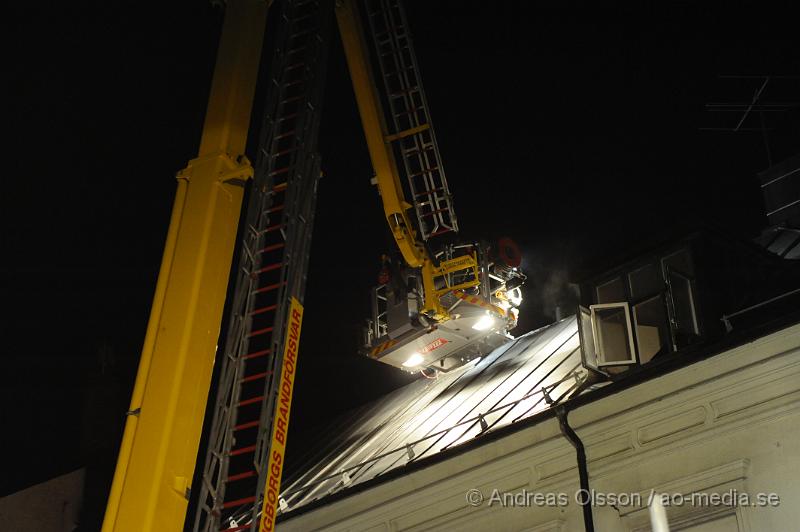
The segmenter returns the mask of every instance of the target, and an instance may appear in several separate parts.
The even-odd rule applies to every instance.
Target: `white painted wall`
[[[694,491],[722,494],[733,490],[754,495],[760,492],[778,494],[781,502],[777,507],[685,506],[667,508],[671,529],[704,532],[800,530],[800,324],[579,408],[570,414],[570,422],[584,442],[589,456],[590,487],[603,494],[641,494],[645,503],[650,490],[671,494],[688,494]],[[561,434],[554,418],[362,492],[279,523],[279,532],[322,529],[355,531],[404,530],[483,530],[582,531],[583,525],[580,506],[572,498],[579,486],[574,450]],[[565,493],[571,500],[563,507],[504,507],[485,503],[477,507],[467,505],[466,492],[478,488],[488,500],[494,489],[511,493],[523,490],[545,494]],[[596,531],[651,530],[648,512],[645,506],[597,506],[593,510]]]

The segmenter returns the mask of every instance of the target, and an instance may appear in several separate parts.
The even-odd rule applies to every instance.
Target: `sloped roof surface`
[[[584,372],[581,362],[577,324],[574,316],[510,341],[483,358],[449,374],[441,374],[437,379],[421,379],[395,391],[378,401],[350,426],[341,427],[330,452],[308,466],[298,478],[284,487],[282,496],[288,504],[289,511],[343,489],[366,481],[411,462],[422,460],[444,450],[461,444],[484,432],[530,417],[548,407],[543,388],[553,400],[558,400],[575,389]]]

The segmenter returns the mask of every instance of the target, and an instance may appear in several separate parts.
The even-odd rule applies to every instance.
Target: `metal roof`
[[[548,408],[548,399],[559,401],[577,388],[585,373],[581,363],[577,320],[572,316],[508,342],[488,355],[458,370],[430,379],[420,379],[380,399],[359,418],[334,436],[335,442],[328,453],[307,466],[296,479],[284,486],[282,497],[288,505],[284,513],[413,462],[419,461],[470,440],[481,434],[529,417]]]

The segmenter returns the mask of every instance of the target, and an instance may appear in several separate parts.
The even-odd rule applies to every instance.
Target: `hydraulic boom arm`
[[[405,199],[396,163],[390,145],[387,140],[388,135],[378,94],[367,56],[363,30],[353,0],[342,1],[337,7],[336,15],[355,94],[370,155],[375,173],[375,178],[381,197],[386,218],[399,249],[406,263],[413,268],[420,268],[431,261],[422,245],[418,242],[412,225],[406,213],[412,206]]]
[[[266,92],[255,170],[244,155],[269,0],[226,0],[226,13],[199,154],[178,176],[178,189],[142,354],[102,532],[175,531],[183,529],[190,495],[195,503],[192,531],[246,530],[272,532],[277,515],[291,506],[291,498],[281,492],[281,479],[297,361],[320,160],[317,141],[334,0],[283,0],[271,8],[280,12]],[[483,243],[449,244],[432,251],[430,238],[459,231],[419,76],[405,16],[398,0],[358,0],[367,9],[361,14],[354,0],[336,0],[335,12],[386,220],[405,264],[394,280],[397,290],[379,297],[392,283],[373,288],[373,295],[392,308],[374,314],[369,356],[408,370],[453,370],[507,340],[507,330],[515,325],[520,281],[519,261],[495,257]],[[199,483],[192,485],[244,193],[245,182],[251,180],[224,343],[221,347],[206,447],[200,455]]]
[[[438,297],[455,289],[470,288],[479,284],[477,257],[468,255],[439,261],[432,257],[424,241],[438,233],[457,230],[448,187],[441,168],[431,126],[425,108],[424,94],[415,73],[416,65],[408,34],[402,28],[405,22],[400,5],[393,2],[376,1],[375,12],[365,14],[380,21],[368,20],[371,26],[382,24],[384,42],[372,43],[389,49],[382,54],[399,58],[391,65],[395,72],[381,72],[387,91],[396,81],[397,93],[387,95],[390,108],[393,101],[413,106],[394,113],[394,131],[390,131],[374,71],[369,60],[368,47],[360,13],[354,0],[343,0],[337,4],[336,17],[364,131],[386,220],[407,267],[420,269],[423,288],[421,313],[436,321],[449,320],[449,313]],[[471,279],[456,286],[443,281],[458,271],[470,273]],[[406,200],[400,176],[402,170],[409,182],[414,204]],[[403,170],[396,164],[395,143],[400,143],[398,152],[404,159]],[[411,222],[407,213],[413,209],[417,211],[417,229]],[[428,232],[424,228],[431,222],[439,227],[438,231]],[[372,27],[372,40],[380,38]]]
[[[244,155],[268,3],[256,0],[235,0],[228,3],[198,156],[178,176],[178,188],[141,358],[102,530],[108,532],[163,530],[176,531],[182,528],[187,508],[190,484],[194,471],[235,242],[245,182],[253,176],[252,166]]]

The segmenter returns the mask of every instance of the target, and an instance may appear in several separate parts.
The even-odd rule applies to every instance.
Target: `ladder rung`
[[[401,52],[409,49],[407,45],[403,45],[396,48],[394,47],[389,51],[381,53],[381,57],[393,56],[397,56],[401,55],[397,52]],[[404,36],[398,36],[398,40],[403,37]]]
[[[272,349],[263,349],[243,356],[242,358],[243,360],[247,360],[264,356],[270,353]]]
[[[387,23],[387,30],[374,34],[374,37],[377,42],[381,42],[382,38],[392,35],[392,30],[394,30],[394,36],[402,36],[399,31],[400,30],[404,29],[404,25],[389,26]],[[376,11],[369,15],[371,17],[375,17],[381,15],[385,11]],[[387,40],[383,42],[388,42]]]
[[[420,215],[421,217],[425,217],[434,215],[443,212],[450,210],[446,207],[444,208],[427,212]]]
[[[285,54],[287,56],[308,49],[308,44],[301,46],[288,50]]]
[[[241,473],[231,475],[227,477],[226,482],[230,482],[256,476],[256,470],[251,470]]]
[[[282,204],[277,206],[276,206],[269,209],[266,212],[270,214],[273,213],[280,211],[284,209],[284,205]]]
[[[262,231],[262,233],[268,233],[277,230],[281,229],[283,226],[283,224],[275,224],[271,226],[269,226]]]
[[[272,155],[273,159],[287,154],[297,150],[297,147],[292,147],[282,150],[278,151],[273,154]]]
[[[411,136],[416,135],[430,129],[430,124],[424,124],[401,131],[394,134],[388,135],[384,138],[388,142],[392,142],[396,140],[404,139]]]
[[[234,431],[243,430],[249,428],[257,427],[259,424],[259,420],[244,423],[234,426]]]
[[[453,231],[451,230],[453,229],[445,227],[436,231],[435,231],[428,236],[432,236],[431,237],[435,236],[449,232]]]
[[[273,176],[288,172],[290,168],[291,167],[287,166],[274,171],[270,172],[269,176]]]
[[[389,94],[389,96],[395,98],[395,97],[399,97],[413,92],[417,92],[419,91],[419,87],[415,86],[407,89],[402,89],[398,91]]]
[[[248,337],[253,337],[262,335],[270,332],[274,329],[273,328],[272,326],[264,328],[253,331],[248,334]]]
[[[256,274],[267,273],[265,272],[273,271],[280,268],[282,265],[282,263],[275,263],[277,264],[272,264],[259,269],[255,271]]]
[[[236,405],[238,406],[245,406],[247,405],[256,403],[261,401],[265,397],[262,395],[260,396],[259,396],[248,399],[241,401]],[[255,446],[252,447],[255,448]],[[244,452],[246,451],[241,451]]]
[[[392,116],[397,117],[405,115],[410,115],[417,112],[426,110],[425,109],[425,108],[421,106],[417,106],[408,110],[399,112],[400,113],[396,113]]]
[[[412,178],[413,178],[421,176],[437,170],[440,168],[438,166],[434,166],[430,168],[426,168],[421,171],[417,173],[411,174],[407,177]],[[443,189],[439,189],[437,190],[441,190]]]
[[[275,310],[277,308],[277,304],[273,304],[268,306],[259,308],[254,310],[250,312],[250,316],[253,316]]]
[[[261,293],[268,292],[274,290],[278,288],[283,284],[285,284],[285,282],[283,283],[277,283],[266,286],[255,290],[254,292],[257,293]]]
[[[282,86],[285,89],[292,86],[303,83],[305,80],[302,78],[301,78],[294,80],[285,82]]]
[[[255,496],[250,496],[252,497],[248,497],[227,502],[223,503],[222,507],[225,509],[235,506],[243,505],[255,502]]]
[[[404,156],[427,152],[435,152],[435,147],[432,145],[420,148],[413,148],[408,150],[404,150],[403,153]]]
[[[247,382],[251,382],[262,378],[265,377],[271,373],[271,371],[267,371],[265,372],[264,372],[245,377],[240,380],[241,383]]]
[[[394,76],[398,75],[402,72],[406,72],[415,70],[413,66],[409,66],[401,68],[391,71],[383,73],[384,78],[388,78],[390,76]]]
[[[299,113],[291,113],[277,119],[278,120],[275,121],[280,122],[292,119],[298,116]]]
[[[230,452],[230,456],[237,456],[243,454],[250,453],[254,451],[255,451],[256,445],[251,445],[253,446],[244,447],[239,449],[235,449]]]
[[[303,96],[302,94],[298,95],[287,98],[281,101],[280,104],[283,105],[287,103],[290,103],[294,101],[300,100]]]
[[[285,246],[285,243],[281,242],[282,243],[278,243],[267,246],[259,250],[258,253],[261,254],[276,250],[281,248]]]
[[[312,13],[300,16],[296,18],[290,19],[291,23],[295,24],[303,20],[313,17],[316,13]]]
[[[296,130],[297,129],[293,129],[289,131],[279,135],[277,135],[273,138],[275,139],[279,139],[287,137],[294,134]]]
[[[290,38],[294,39],[295,38],[305,35],[317,30],[317,28],[316,27],[312,27],[292,34]]]
[[[438,187],[440,188],[436,188],[429,190],[423,191],[415,194],[414,197],[420,197],[425,195],[436,194],[436,193],[444,190],[444,187]]]

